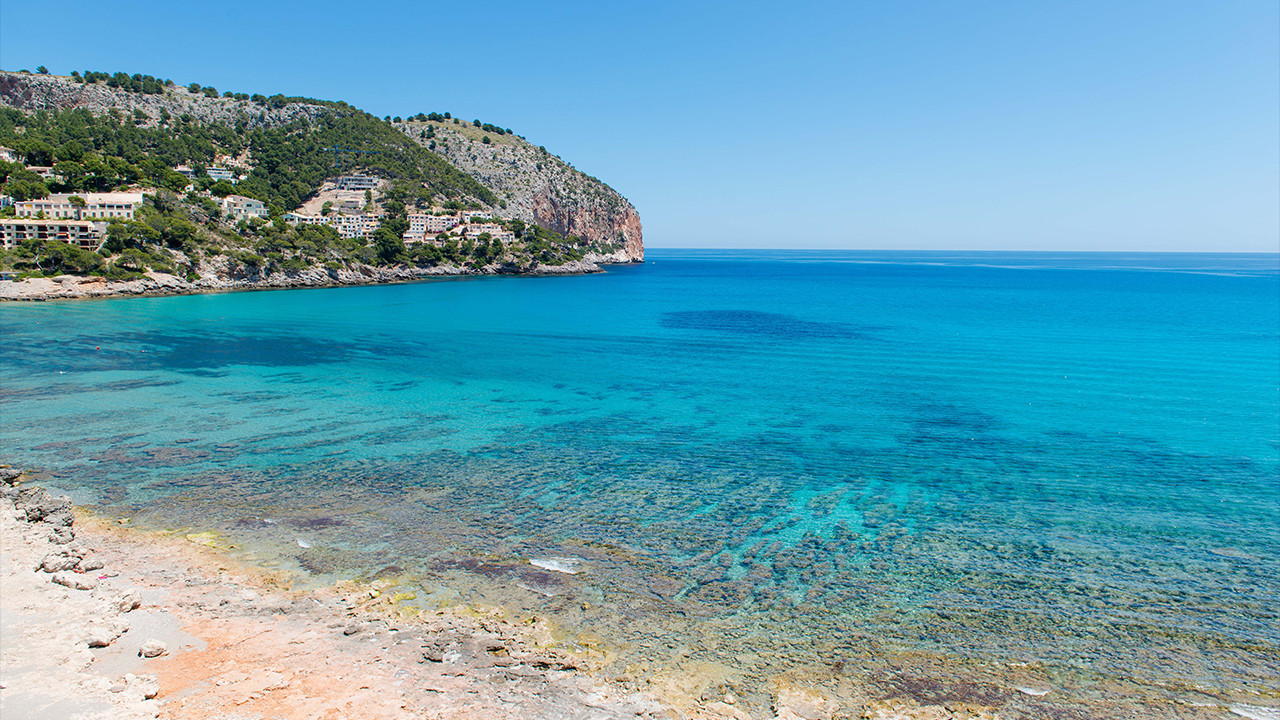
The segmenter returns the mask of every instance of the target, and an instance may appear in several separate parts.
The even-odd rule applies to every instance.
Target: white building
[[[456,216],[451,215],[441,216],[433,216],[427,216],[426,225],[427,232],[437,233],[447,231],[456,227],[461,223],[460,219]]]
[[[49,239],[60,240],[90,251],[96,250],[102,245],[107,223],[77,220],[43,219],[0,219],[0,247],[11,249],[23,240],[34,239],[42,240]]]
[[[470,222],[476,218],[488,218],[493,216],[493,213],[489,211],[479,210],[468,210],[461,213],[463,218],[466,222]]]
[[[232,218],[237,222],[246,221],[254,217],[266,218],[269,213],[262,201],[238,195],[229,195],[220,202],[220,206],[224,214]]]
[[[295,226],[323,224],[329,224],[329,218],[322,216],[316,216],[303,214],[294,212],[284,214],[283,219],[288,223]]]
[[[431,216],[423,214],[408,214],[407,218],[409,226],[406,232],[402,235],[402,239],[407,243],[420,242],[424,240],[428,230],[428,221]]]
[[[20,218],[34,218],[40,213],[44,213],[44,217],[54,219],[133,219],[136,208],[143,204],[143,193],[82,193],[77,195],[84,200],[84,207],[77,207],[69,201],[76,194],[53,194],[45,198],[14,202],[16,216]]]
[[[370,238],[381,222],[377,215],[336,215],[326,218],[342,238]]]
[[[376,177],[361,175],[352,175],[350,176],[341,176],[336,179],[335,184],[339,190],[353,190],[360,191],[376,189],[380,180]]]
[[[0,146],[0,161],[11,162],[17,162],[18,155],[16,151],[7,147]]]
[[[239,179],[238,174],[227,168],[213,166],[206,168],[206,172],[210,178],[216,181],[226,180],[233,184],[237,183]]]
[[[487,233],[492,237],[496,237],[501,234],[505,233],[504,228],[500,225],[488,223],[482,224],[475,224],[467,226],[465,232],[470,237],[476,237],[483,233]]]
[[[423,213],[414,213],[407,216],[409,223],[409,229],[408,234],[420,235],[427,234],[434,234],[447,231],[458,226],[461,222],[457,216],[439,216]]]

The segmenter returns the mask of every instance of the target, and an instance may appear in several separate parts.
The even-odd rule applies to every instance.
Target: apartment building
[[[427,232],[436,233],[448,231],[458,226],[462,221],[456,216],[451,215],[441,216],[432,216],[427,216],[426,223]]]
[[[373,215],[336,215],[326,218],[342,238],[370,238],[380,223],[380,217]]]
[[[71,194],[53,194],[45,198],[14,202],[15,213],[18,218],[33,218],[43,212],[45,218],[58,219],[96,220],[101,219],[133,219],[136,208],[143,204],[143,193],[82,193],[77,195],[84,201],[83,207],[78,207],[71,202],[70,198],[78,196]]]
[[[48,219],[0,219],[0,246],[7,250],[16,247],[21,241],[32,239],[41,240],[54,239],[63,241],[86,250],[95,251],[101,246],[106,230],[106,222],[94,222],[82,220]]]

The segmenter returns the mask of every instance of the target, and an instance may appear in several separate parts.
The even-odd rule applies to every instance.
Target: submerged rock
[[[322,547],[308,547],[296,556],[300,564],[304,568],[310,572],[317,574],[328,574],[336,572],[343,568],[343,553],[337,549]]]

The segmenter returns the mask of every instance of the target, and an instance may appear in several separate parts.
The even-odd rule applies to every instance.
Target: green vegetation
[[[29,240],[0,253],[0,267],[29,275],[86,274],[116,279],[136,278],[151,270],[195,278],[200,270],[241,278],[321,268],[331,273],[364,265],[491,267],[514,273],[538,263],[557,265],[582,258],[589,244],[517,220],[497,221],[516,236],[507,244],[489,235],[406,246],[401,238],[408,228],[407,213],[442,207],[452,211],[502,204],[489,189],[385,121],[344,103],[227,92],[193,83],[183,88],[149,75],[88,71],[71,73],[74,82],[105,85],[119,91],[142,94],[193,93],[240,102],[235,119],[227,124],[203,123],[185,113],[175,117],[163,109],[157,119],[139,110],[95,115],[84,109],[27,113],[0,107],[0,143],[17,151],[19,163],[0,162],[0,191],[22,201],[55,193],[76,194],[141,188],[147,198],[132,220],[110,221],[102,248],[96,254],[57,240]],[[290,226],[280,217],[314,194],[326,179],[356,170],[392,181],[383,199],[383,221],[370,239],[344,239],[329,225]],[[223,216],[215,199],[235,193],[264,201],[270,216],[237,223]],[[212,180],[204,170],[222,156],[247,157],[253,168],[238,184]],[[263,112],[302,101],[320,107],[300,119],[271,128]],[[430,113],[408,119],[463,125],[448,113]],[[476,121],[478,132],[506,135],[512,131]],[[336,168],[332,147],[352,148],[376,154],[340,154]],[[52,179],[28,170],[25,165],[53,167]],[[178,164],[192,167],[194,180],[171,169]],[[324,203],[322,215],[335,213],[332,203]],[[435,137],[436,125],[429,125],[424,137]],[[70,202],[83,206],[85,200],[77,194]],[[0,215],[13,216],[11,206]]]
[[[130,92],[145,94],[162,94],[167,86],[173,85],[171,81],[161,80],[152,76],[139,74],[130,75],[122,72],[118,72],[110,74],[96,71],[86,71],[83,76],[76,72],[71,73],[74,80],[91,85],[101,81],[109,87],[116,88]]]
[[[246,116],[234,127],[200,124],[186,118],[148,128],[112,115],[95,116],[86,110],[39,112],[29,116],[11,108],[0,108],[0,144],[15,148],[30,165],[52,165],[63,180],[50,185],[23,169],[6,164],[0,172],[18,183],[5,191],[23,200],[53,192],[102,191],[137,182],[178,191],[190,181],[170,168],[178,164],[209,165],[219,153],[238,155],[247,149],[251,152],[256,165],[249,177],[235,188],[235,193],[263,200],[278,214],[295,208],[334,173],[353,169],[350,165],[334,168],[333,155],[323,148],[337,146],[376,150],[381,154],[359,156],[365,172],[418,183],[424,197],[472,198],[488,204],[496,200],[488,189],[429,150],[370,115],[351,109],[336,109],[311,121],[301,120],[276,128],[248,130]]]

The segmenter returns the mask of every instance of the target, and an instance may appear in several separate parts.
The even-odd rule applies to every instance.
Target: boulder
[[[15,507],[23,514],[28,522],[44,522],[61,527],[70,527],[75,521],[71,511],[71,501],[66,498],[56,498],[43,488],[30,487],[21,489],[15,501]]]
[[[108,628],[101,626],[94,626],[89,629],[85,636],[85,641],[90,648],[100,648],[108,646],[117,639],[118,635]]]
[[[91,590],[97,587],[98,582],[96,578],[67,571],[53,573],[52,581],[57,584],[70,588],[80,590]]]
[[[74,569],[78,563],[78,559],[64,552],[60,553],[50,553],[44,557],[39,569],[47,573],[55,573]]]
[[[155,658],[167,654],[168,650],[166,644],[158,640],[152,640],[148,641],[141,645],[138,652],[139,656],[146,658]]]
[[[153,699],[159,694],[159,685],[157,677],[149,674],[138,676],[131,674],[126,674],[125,679],[128,686],[141,692],[145,699]]]
[[[142,602],[141,593],[136,589],[131,588],[120,595],[109,601],[109,606],[118,613],[126,613],[131,611],[140,607]]]
[[[87,572],[104,568],[104,562],[96,556],[90,555],[80,559],[76,569],[82,572]]]

